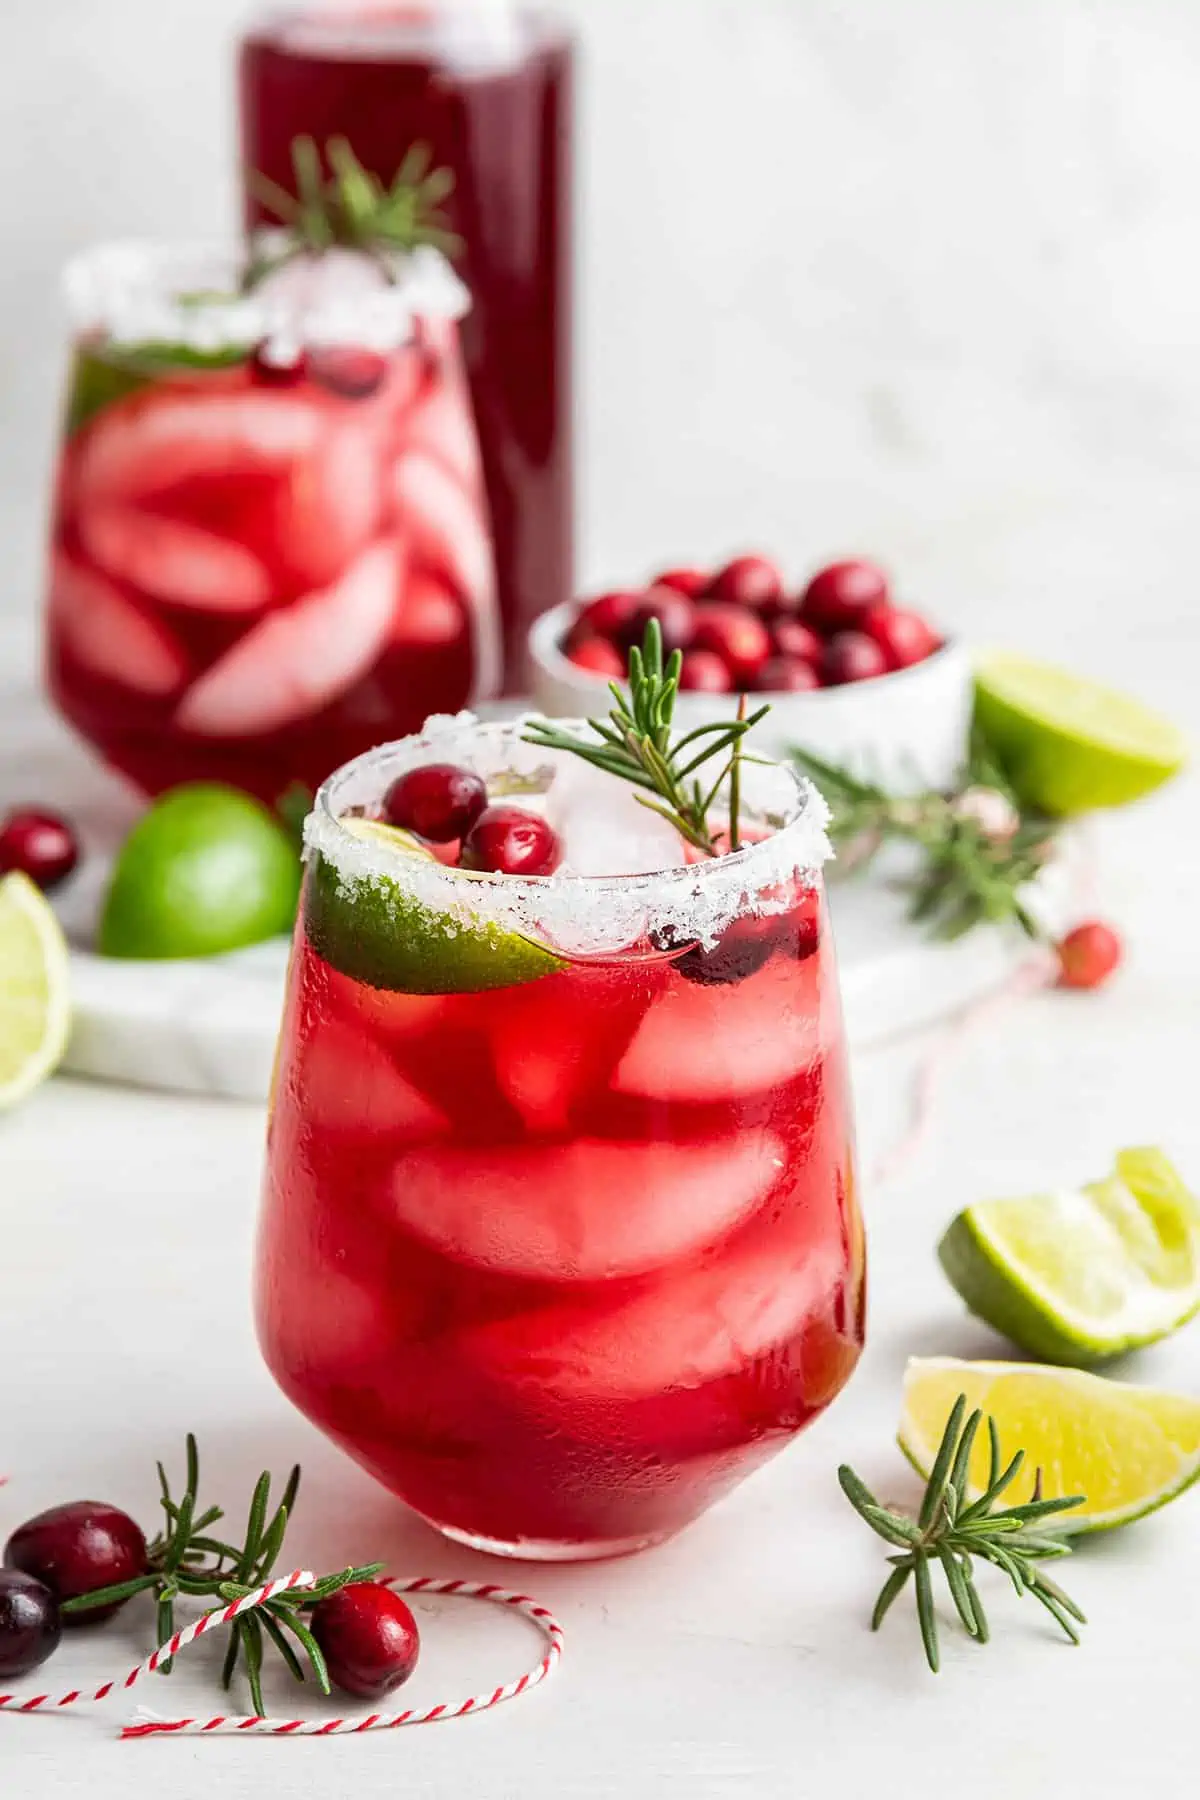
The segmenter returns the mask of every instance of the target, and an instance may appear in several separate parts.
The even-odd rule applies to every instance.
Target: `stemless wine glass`
[[[339,763],[385,737],[417,729],[427,714],[497,692],[501,650],[489,531],[473,414],[460,359],[456,322],[469,303],[465,289],[434,249],[418,248],[390,269],[341,251],[297,259],[246,293],[243,249],[115,244],[88,252],[68,268],[67,288],[76,334],[56,492],[48,587],[47,681],[58,708],[107,761],[151,795],[188,778],[225,779],[273,802],[297,782],[312,791]]]
[[[396,1494],[451,1538],[504,1555],[565,1559],[612,1555],[655,1542],[685,1525],[817,1416],[848,1380],[863,1346],[865,1276],[841,1015],[821,888],[825,812],[817,794],[781,765],[746,766],[742,818],[759,841],[733,855],[645,874],[514,877],[449,867],[378,823],[386,790],[402,771],[436,760],[474,768],[496,793],[548,810],[579,759],[523,743],[518,725],[479,725],[463,715],[353,761],[323,787],[307,827],[307,868],[280,1049],[257,1268],[259,1340],[275,1377],[296,1406]],[[569,831],[599,831],[597,793],[585,783]],[[630,787],[600,775],[642,819]]]

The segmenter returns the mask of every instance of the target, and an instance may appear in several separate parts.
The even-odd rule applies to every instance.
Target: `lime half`
[[[41,892],[23,873],[12,873],[0,880],[0,1109],[10,1107],[30,1092],[57,1067],[66,1049],[70,1023],[68,951],[56,917]]]
[[[139,820],[118,855],[101,917],[98,945],[104,955],[138,959],[190,958],[230,951],[289,931],[294,921],[301,874],[297,847],[280,824],[260,803],[240,791],[213,782],[180,786],[163,795]]]
[[[1023,1450],[1024,1467],[1005,1495],[1005,1504],[1017,1505],[1031,1498],[1039,1470],[1045,1499],[1084,1494],[1083,1505],[1054,1519],[1054,1532],[1073,1535],[1111,1529],[1158,1509],[1194,1483],[1200,1473],[1200,1399],[1115,1382],[1093,1374],[1034,1365],[937,1359],[910,1359],[905,1374],[902,1417],[898,1435],[899,1446],[922,1476],[928,1477],[949,1416],[959,1394],[996,1420],[1004,1461]],[[976,1441],[969,1465],[968,1488],[972,1498],[982,1491],[988,1476],[988,1434],[982,1431]]]
[[[1200,1207],[1168,1159],[1156,1149],[1131,1149],[1118,1153],[1114,1175],[1078,1190],[980,1203],[957,1215],[943,1237],[937,1251],[946,1274],[970,1310],[1029,1353],[1055,1363],[1087,1368],[1165,1337],[1200,1310]]]
[[[563,968],[562,960],[529,939],[486,920],[473,923],[433,910],[406,892],[401,882],[379,874],[347,878],[319,853],[314,856],[306,891],[305,914],[307,935],[317,952],[342,972],[373,987],[419,994],[483,991],[523,984]],[[340,824],[352,834],[377,840],[412,855],[430,859],[431,851],[408,833],[369,819],[346,818]],[[471,878],[462,874],[465,892]]]
[[[1064,816],[1129,803],[1152,791],[1178,772],[1187,758],[1187,741],[1173,724],[1129,696],[1050,666],[1010,653],[992,653],[976,668],[976,719],[1025,805],[1051,815]]]

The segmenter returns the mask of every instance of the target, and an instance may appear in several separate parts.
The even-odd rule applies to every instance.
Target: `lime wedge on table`
[[[1150,792],[1178,772],[1186,760],[1187,744],[1181,732],[1169,721],[1126,694],[1015,654],[994,652],[981,660],[976,671],[975,717],[1025,805],[1058,817],[1125,804]]]
[[[937,1251],[946,1274],[971,1311],[1028,1352],[1055,1363],[1088,1367],[1167,1336],[1200,1309],[1200,1207],[1168,1159],[1154,1148],[1118,1152],[1115,1174],[1080,1190],[980,1203],[957,1215],[943,1237]]]
[[[472,992],[511,986],[535,980],[562,967],[562,961],[528,938],[486,920],[473,924],[432,909],[405,891],[400,881],[375,873],[345,881],[334,865],[319,855],[315,856],[306,899],[306,926],[309,939],[320,955],[344,973],[373,987],[416,993]],[[427,859],[431,853],[409,834],[373,820],[350,818],[341,822],[351,833]],[[462,876],[465,893],[471,877]]]
[[[913,1358],[906,1367],[899,1445],[921,1475],[928,1477],[949,1415],[959,1394],[995,1419],[1005,1462],[1021,1449],[1026,1459],[1003,1504],[1017,1505],[1031,1498],[1038,1469],[1045,1499],[1084,1494],[1085,1504],[1054,1519],[1054,1531],[1072,1535],[1114,1528],[1156,1510],[1190,1486],[1200,1474],[1200,1400],[1114,1381],[1093,1374],[1036,1365]],[[980,1432],[971,1454],[968,1487],[972,1498],[981,1493],[988,1477],[988,1433]]]
[[[14,873],[0,879],[0,1110],[18,1102],[56,1068],[66,1049],[70,1020],[68,961],[66,945],[55,915],[42,894],[24,874]]]
[[[101,917],[97,947],[108,956],[138,959],[171,959],[210,955],[239,948],[291,930],[300,884],[300,863],[295,844],[266,808],[240,791],[213,783],[194,783],[172,789],[155,802],[134,827],[117,857]]]

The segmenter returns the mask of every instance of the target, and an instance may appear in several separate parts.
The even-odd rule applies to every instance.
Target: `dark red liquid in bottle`
[[[447,210],[466,246],[458,267],[474,296],[463,334],[491,513],[506,644],[506,690],[522,687],[524,637],[531,620],[572,593],[570,230],[572,47],[567,33],[538,14],[519,14],[506,49],[489,39],[486,21],[474,35],[469,8],[453,15],[431,7],[345,6],[274,13],[243,39],[240,61],[243,164],[292,189],[291,141],[306,134],[322,145],[332,136],[346,136],[362,164],[389,182],[413,142],[424,142],[457,179]],[[248,195],[248,222],[265,217]]]

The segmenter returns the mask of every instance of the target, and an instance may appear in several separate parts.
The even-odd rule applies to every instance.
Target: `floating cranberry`
[[[619,639],[627,647],[641,645],[647,624],[653,619],[659,623],[664,655],[668,656],[676,650],[686,650],[692,642],[696,624],[696,611],[692,604],[672,587],[652,587],[640,598]]]
[[[461,866],[471,869],[523,876],[551,875],[561,861],[562,847],[557,835],[544,819],[517,806],[499,803],[486,808],[462,844]]]
[[[22,872],[45,891],[50,891],[71,873],[78,861],[78,844],[72,828],[58,815],[46,811],[23,809],[11,813],[0,822],[0,876],[12,872]]]
[[[572,644],[566,653],[569,660],[576,666],[605,679],[623,679],[627,672],[625,659],[611,641],[599,636],[590,636]]]
[[[800,620],[788,617],[780,617],[772,622],[771,631],[773,646],[776,654],[809,662],[815,667],[819,667],[824,648],[823,640],[811,628]]]
[[[431,763],[408,770],[389,786],[383,802],[383,813],[387,823],[412,832],[435,843],[447,843],[465,836],[487,806],[487,790],[481,778],[472,771],[449,763]]]
[[[870,608],[888,604],[890,595],[888,577],[878,566],[865,560],[848,560],[829,565],[818,572],[810,581],[801,598],[800,617],[819,632],[840,631],[859,627]]]
[[[6,1679],[24,1676],[40,1666],[56,1650],[61,1637],[62,1623],[58,1605],[53,1594],[43,1583],[18,1570],[0,1570],[0,1678]]]
[[[673,965],[683,977],[701,985],[728,985],[753,975],[777,954],[803,962],[819,948],[820,902],[816,890],[809,890],[784,913],[761,916],[751,915],[735,919],[712,948],[694,947]]]
[[[595,634],[618,642],[623,636],[635,609],[641,601],[641,594],[627,591],[614,591],[597,596],[585,604],[576,621],[567,643],[575,642],[577,633],[580,641]]]
[[[715,601],[744,606],[763,616],[770,616],[780,610],[784,602],[783,579],[775,564],[761,556],[747,555],[733,559],[713,578],[707,597]]]
[[[757,692],[801,692],[819,689],[822,684],[820,676],[815,667],[808,661],[788,656],[776,656],[769,659],[759,670],[754,684]]]
[[[705,602],[694,608],[695,625],[694,648],[713,651],[723,659],[735,687],[753,686],[758,671],[771,655],[771,640],[767,625],[747,608],[727,603]]]
[[[698,600],[709,588],[711,577],[709,572],[692,568],[673,568],[656,577],[653,586],[671,588],[690,600]]]
[[[920,615],[910,610],[880,606],[869,609],[862,622],[861,630],[876,643],[883,653],[889,670],[898,670],[912,666],[924,660],[940,647],[938,635]]]
[[[1099,988],[1108,980],[1123,959],[1122,941],[1113,929],[1101,921],[1087,921],[1073,929],[1056,946],[1059,963],[1059,986],[1083,990]]]
[[[732,690],[733,682],[723,658],[714,651],[702,649],[691,649],[683,653],[679,682],[679,691],[698,691],[716,693],[727,693]]]
[[[264,346],[260,345],[252,353],[249,360],[250,375],[257,385],[274,388],[284,388],[297,385],[306,377],[305,363],[299,356],[290,361],[277,360],[268,355]]]
[[[342,1691],[366,1700],[378,1699],[402,1685],[411,1675],[419,1657],[419,1633],[413,1614],[402,1598],[380,1583],[353,1583],[318,1603],[311,1612],[311,1630],[324,1656],[332,1682]]]
[[[147,1545],[141,1529],[127,1514],[105,1503],[81,1501],[49,1509],[18,1528],[5,1546],[4,1566],[22,1571],[44,1585],[60,1604],[142,1575],[147,1569]],[[90,1623],[110,1617],[123,1602],[66,1615],[67,1623]]]
[[[825,647],[821,667],[821,675],[826,685],[840,685],[874,678],[887,672],[887,664],[883,652],[873,639],[858,631],[843,631],[834,635]]]
[[[357,400],[365,399],[376,393],[383,383],[388,369],[388,359],[378,352],[358,346],[321,346],[307,351],[304,363],[306,372],[320,385],[340,397]]]

